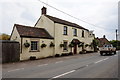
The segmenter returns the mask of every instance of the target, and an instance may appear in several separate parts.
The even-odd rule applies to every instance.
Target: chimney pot
[[[104,34],[103,37],[104,38],[106,38]]]
[[[43,8],[41,10],[41,14],[44,15],[42,14],[46,15],[47,9],[47,8],[43,6]]]

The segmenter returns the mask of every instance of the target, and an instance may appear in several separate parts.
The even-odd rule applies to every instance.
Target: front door
[[[74,54],[77,54],[77,45],[74,45]]]

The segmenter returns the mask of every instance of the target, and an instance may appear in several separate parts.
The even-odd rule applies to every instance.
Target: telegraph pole
[[[116,30],[116,42],[117,40],[117,28]]]
[[[116,28],[116,49],[118,46],[117,35],[118,30]]]

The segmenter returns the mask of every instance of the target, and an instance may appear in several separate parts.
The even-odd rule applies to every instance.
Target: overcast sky
[[[37,0],[0,0],[0,32],[3,33],[11,34],[13,27],[14,24],[20,24],[30,26],[34,26],[38,19],[41,15],[41,9],[43,6],[47,7],[47,14],[53,16],[66,20],[72,22],[79,24],[81,26],[90,30],[94,30],[96,37],[103,37],[103,35],[107,35],[105,36],[110,40],[116,39],[115,38],[115,29],[119,28],[118,27],[118,1],[120,0],[40,0],[42,1],[49,4],[50,5],[71,15],[87,22],[93,24],[97,26],[93,26],[83,22],[79,20],[77,20],[71,17],[56,10],[42,3]]]

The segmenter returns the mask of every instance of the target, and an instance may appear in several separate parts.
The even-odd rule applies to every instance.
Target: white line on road
[[[106,59],[102,59],[105,60],[110,59],[108,58],[104,58]]]
[[[41,64],[43,65],[38,65],[38,67],[45,66],[49,64]]]
[[[73,70],[68,72],[67,72],[57,76],[53,77],[54,78],[58,78],[65,75],[75,72],[77,70]]]
[[[116,56],[118,55],[113,55]]]
[[[94,62],[95,64],[103,61],[108,59],[110,58],[107,58],[100,60],[96,62]]]
[[[96,62],[95,63],[95,64],[103,61],[103,60],[103,59]]]
[[[9,72],[11,72],[21,70],[25,68],[19,68],[21,69],[16,69],[8,71]]]
[[[56,63],[60,63],[64,61],[57,61],[59,62],[54,62]]]

